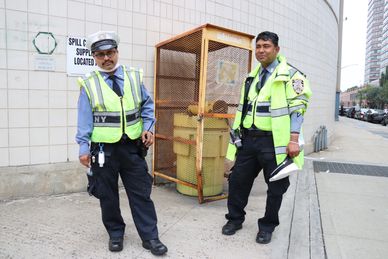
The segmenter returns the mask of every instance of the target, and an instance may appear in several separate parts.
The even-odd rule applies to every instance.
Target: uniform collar
[[[121,65],[115,70],[114,75],[115,77],[119,79],[124,80],[123,68]],[[100,71],[101,75],[102,76],[104,80],[108,79],[110,75],[108,74],[110,73]]]
[[[272,74],[276,68],[278,66],[279,62],[276,58],[269,66],[267,66],[266,70],[270,73],[268,74]],[[261,74],[264,68],[261,65],[260,70],[260,74]]]

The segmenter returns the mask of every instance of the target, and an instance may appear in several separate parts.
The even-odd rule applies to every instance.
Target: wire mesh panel
[[[223,192],[223,186],[224,172],[229,169],[225,165],[224,159],[229,138],[229,127],[239,101],[240,88],[244,79],[250,68],[252,51],[250,47],[250,42],[253,36],[236,32],[219,27],[207,24],[157,45],[155,73],[155,105],[156,121],[153,170],[155,183],[159,183],[166,179],[177,183],[177,189],[180,193],[193,196],[198,196],[200,203],[204,201],[204,196],[217,196]],[[232,38],[246,44],[227,44]]]

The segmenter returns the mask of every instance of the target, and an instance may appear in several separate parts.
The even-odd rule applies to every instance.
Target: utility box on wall
[[[227,170],[224,160],[229,139],[229,127],[233,120],[238,105],[242,83],[251,69],[252,55],[251,41],[255,36],[208,24],[199,27],[160,43],[156,46],[154,95],[156,119],[153,172],[155,184],[162,178],[177,183],[177,190],[181,193],[198,197],[200,203],[225,197],[223,190],[223,183],[224,175]]]

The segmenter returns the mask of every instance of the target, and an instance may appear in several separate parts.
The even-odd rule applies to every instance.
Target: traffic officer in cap
[[[98,68],[94,71],[77,80],[80,86],[80,94],[78,104],[78,123],[76,140],[80,147],[79,156],[80,163],[88,168],[88,192],[99,199],[102,215],[102,221],[109,235],[109,250],[115,252],[122,251],[125,228],[125,224],[120,211],[118,180],[119,175],[127,194],[134,222],[144,248],[150,250],[153,255],[164,255],[167,251],[167,247],[158,239],[157,216],[153,202],[150,197],[152,184],[152,177],[149,173],[145,158],[148,148],[153,144],[154,104],[143,83],[143,74],[142,70],[120,65],[118,61],[119,57],[118,47],[119,39],[116,33],[111,31],[100,31],[90,35],[87,39],[87,46],[91,51]]]

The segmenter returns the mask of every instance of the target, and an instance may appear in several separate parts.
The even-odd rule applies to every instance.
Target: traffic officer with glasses
[[[257,221],[259,230],[256,236],[256,243],[266,244],[271,241],[272,233],[279,224],[278,212],[281,206],[282,197],[290,185],[288,176],[272,182],[271,173],[286,161],[292,161],[295,168],[303,166],[303,143],[301,127],[311,93],[309,83],[304,75],[288,63],[285,57],[279,54],[278,37],[275,33],[266,31],[259,34],[256,38],[255,56],[259,63],[247,77],[241,91],[240,103],[237,110],[231,133],[231,142],[228,147],[227,158],[231,160],[236,160],[229,178],[229,192],[227,204],[228,210],[226,216],[227,222],[222,229],[223,235],[232,235],[242,228],[246,213],[244,209],[248,203],[248,199],[253,183],[259,172],[263,170],[264,178],[268,188],[267,193],[265,212],[264,216]]]
[[[144,248],[150,250],[153,255],[164,255],[167,251],[167,247],[158,239],[157,216],[153,202],[150,197],[152,185],[152,177],[149,173],[145,158],[148,148],[153,144],[154,104],[143,83],[143,74],[142,70],[118,64],[119,54],[118,47],[119,39],[116,33],[111,31],[99,31],[87,37],[87,44],[98,67],[96,71],[87,74],[78,80],[80,87],[80,94],[78,104],[78,123],[76,140],[79,145],[79,159],[82,165],[88,168],[88,192],[99,199],[102,215],[102,221],[109,235],[109,250],[113,252],[122,251],[125,228],[125,224],[121,214],[119,198],[118,177],[120,176],[127,194],[134,222]]]

